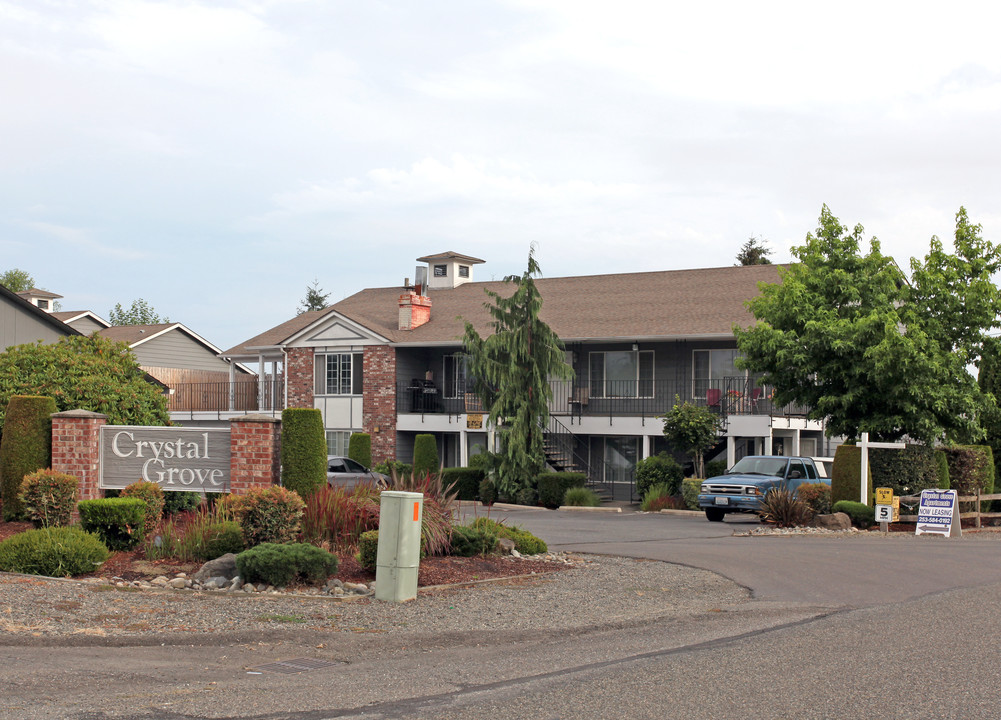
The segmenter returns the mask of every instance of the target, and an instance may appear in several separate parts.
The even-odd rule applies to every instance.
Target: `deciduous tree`
[[[514,292],[508,296],[488,290],[484,291],[491,300],[484,304],[492,318],[493,334],[483,339],[470,322],[466,321],[463,341],[469,360],[468,370],[475,388],[502,440],[498,466],[498,486],[503,494],[512,497],[521,489],[528,486],[544,467],[543,435],[548,418],[548,405],[552,395],[549,378],[572,378],[572,368],[565,363],[563,345],[551,329],[539,316],[543,300],[533,279],[541,273],[532,249],[529,254],[527,270],[520,276],[513,275],[503,278]]]
[[[13,268],[0,273],[0,284],[15,293],[23,292],[32,289],[36,283],[28,272],[17,268]]]
[[[701,478],[705,477],[704,453],[712,447],[724,429],[724,421],[720,416],[708,408],[681,401],[676,395],[674,407],[662,417],[664,426],[663,432],[668,443],[674,448],[692,456],[695,476]]]
[[[170,323],[169,318],[159,316],[152,306],[140,298],[133,301],[131,307],[125,310],[119,302],[109,313],[109,322],[114,326],[139,325]]]
[[[860,224],[850,231],[824,205],[817,230],[792,252],[799,262],[780,272],[781,283],[762,286],[762,294],[747,303],[758,322],[749,329],[734,328],[746,368],[764,374],[762,381],[775,387],[777,404],[794,402],[810,408],[811,417],[826,420],[828,433],[854,439],[864,431],[883,441],[908,436],[927,445],[942,439],[969,442],[983,436],[979,418],[994,405],[993,397],[982,392],[966,366],[978,363],[990,331],[1000,326],[1001,294],[990,278],[1001,268],[1001,248],[980,237],[981,226],[971,225],[963,208],[956,214],[955,253],[949,254],[934,236],[924,260],[911,259],[909,279],[872,237],[867,253],[862,248],[864,230]]]

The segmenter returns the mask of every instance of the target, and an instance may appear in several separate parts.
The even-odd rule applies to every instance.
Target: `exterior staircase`
[[[579,447],[575,435],[556,416],[550,415],[549,421],[544,433],[544,451],[547,464],[557,472],[575,472],[584,474],[588,478],[586,486],[597,494],[603,503],[613,500],[612,485],[601,480],[604,476],[603,467],[592,468],[586,454]]]

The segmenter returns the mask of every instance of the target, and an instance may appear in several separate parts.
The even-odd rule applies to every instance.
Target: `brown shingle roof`
[[[123,341],[130,345],[152,336],[166,329],[176,325],[176,323],[164,323],[160,324],[128,325],[108,327],[99,331],[100,335],[114,341]]]
[[[636,339],[731,336],[733,324],[747,327],[754,321],[744,304],[759,293],[758,282],[779,282],[777,265],[758,265],[701,269],[535,279],[543,300],[541,316],[564,341],[591,339]],[[251,348],[278,345],[333,310],[394,342],[424,344],[457,342],[464,329],[462,318],[470,321],[482,335],[491,332],[490,317],[483,303],[488,302],[485,288],[507,296],[512,289],[502,281],[468,283],[453,289],[431,291],[431,322],[410,331],[398,330],[398,299],[403,291],[399,287],[366,289],[339,302],[325,310],[304,313],[227,351],[225,355],[253,354]]]

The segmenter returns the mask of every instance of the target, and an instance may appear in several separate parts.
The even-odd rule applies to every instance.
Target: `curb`
[[[703,515],[703,511],[692,510],[664,509],[658,511],[662,514],[672,515],[687,516],[699,516]]]
[[[603,512],[622,513],[622,507],[600,507],[578,506],[560,506],[558,510],[563,511],[586,512]]]

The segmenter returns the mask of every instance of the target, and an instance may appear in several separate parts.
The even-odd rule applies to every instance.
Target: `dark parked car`
[[[388,484],[389,480],[388,476],[371,470],[351,458],[338,456],[328,456],[327,462],[328,466],[327,476],[328,484],[336,486],[352,487],[362,482],[371,482],[384,486]]]

